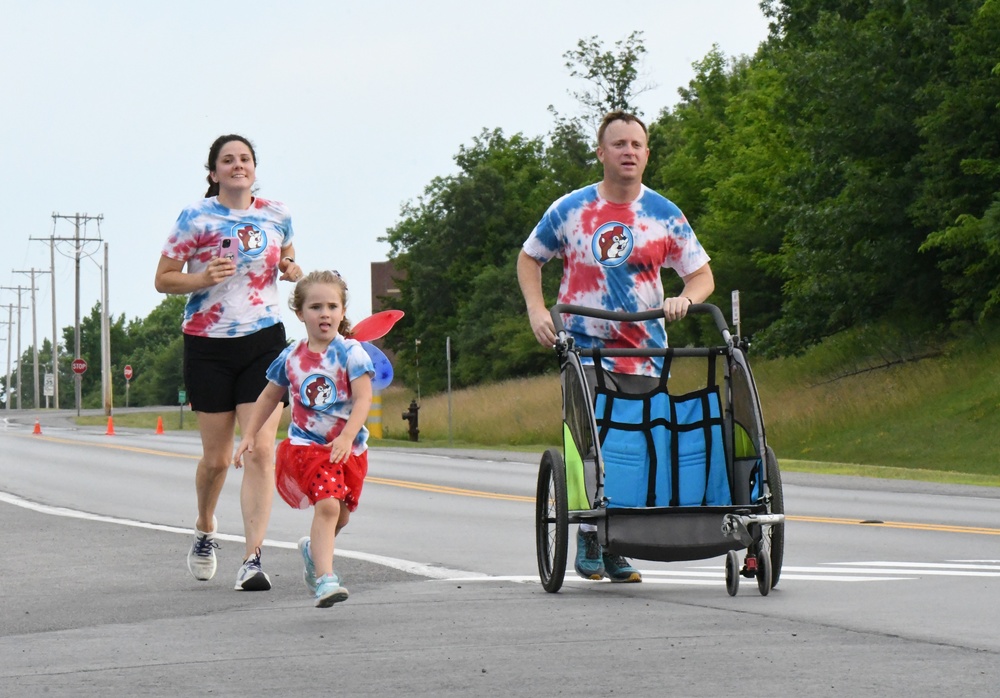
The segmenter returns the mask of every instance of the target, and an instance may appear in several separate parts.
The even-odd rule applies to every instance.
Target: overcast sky
[[[30,238],[73,237],[73,222],[51,216],[102,215],[82,232],[108,242],[111,314],[143,319],[163,298],[153,289],[153,276],[164,240],[182,207],[204,196],[207,149],[217,135],[233,132],[248,136],[257,147],[259,195],[285,202],[292,211],[298,260],[307,268],[336,268],[348,279],[352,294],[348,315],[355,323],[370,313],[370,262],[385,260],[389,247],[377,239],[398,222],[401,204],[416,200],[434,177],[455,173],[454,155],[485,128],[540,137],[552,128],[549,104],[565,115],[578,114],[579,106],[569,93],[587,86],[569,75],[563,56],[581,39],[597,36],[608,50],[635,30],[644,31],[643,79],[658,85],[637,100],[647,120],[678,101],[677,89],[693,78],[692,66],[716,44],[729,56],[752,54],[767,35],[767,23],[755,0],[634,0],[616,5],[605,0],[507,0],[491,3],[451,0],[342,2],[335,0],[193,2],[0,0],[0,198],[5,215],[0,285],[30,287],[31,277],[18,271],[50,269],[49,243]],[[59,329],[74,324],[74,268],[71,245],[59,243],[56,256],[57,320]],[[99,299],[103,245],[89,242],[81,269],[81,314],[85,317]],[[52,334],[50,277],[36,275],[39,345]],[[25,310],[21,322],[21,351],[31,346],[31,312]],[[301,325],[289,311],[285,317],[289,337],[303,337]],[[17,291],[0,290],[0,305],[17,304]],[[283,299],[292,286],[282,283]],[[31,305],[27,289],[21,303]]]

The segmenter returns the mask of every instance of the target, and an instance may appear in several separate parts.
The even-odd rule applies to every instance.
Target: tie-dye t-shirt
[[[664,296],[660,270],[669,266],[683,277],[703,267],[710,260],[679,208],[663,196],[643,185],[639,198],[628,204],[613,203],[599,197],[598,185],[594,184],[566,195],[552,204],[523,245],[524,252],[544,264],[557,256],[563,259],[563,274],[558,296],[559,303],[626,312],[639,312],[662,308]],[[640,323],[620,323],[566,314],[564,322],[579,348],[664,348],[667,338],[663,319]],[[662,365],[662,358],[616,357],[601,360],[606,369],[621,373],[640,375],[658,375]]]
[[[214,286],[191,293],[186,304],[182,329],[185,334],[220,338],[246,336],[280,322],[279,292],[277,282],[282,248],[292,243],[293,231],[290,214],[283,204],[255,197],[249,210],[233,210],[221,205],[216,197],[208,197],[183,210],[162,250],[162,254],[171,259],[186,262],[188,273],[201,273],[218,254],[220,241],[224,236],[238,240],[237,271],[235,275]]]
[[[291,443],[298,445],[318,444],[327,445],[341,433],[350,416],[353,405],[351,381],[367,373],[374,377],[374,367],[368,354],[357,340],[346,339],[338,335],[322,354],[309,350],[307,338],[300,340],[283,351],[267,370],[267,378],[278,386],[291,388],[291,421],[288,433]],[[367,449],[368,431],[363,425],[353,443],[352,452],[359,455]]]

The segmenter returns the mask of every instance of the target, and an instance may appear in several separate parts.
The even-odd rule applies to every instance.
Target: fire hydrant
[[[417,442],[419,433],[418,422],[418,416],[419,406],[415,400],[411,400],[408,411],[402,413],[402,419],[407,420],[409,423],[408,432],[410,441]]]

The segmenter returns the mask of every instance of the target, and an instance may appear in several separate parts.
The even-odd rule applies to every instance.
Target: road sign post
[[[82,383],[82,376],[86,371],[88,367],[86,360],[80,357],[76,357],[71,364],[71,368],[76,376],[77,390],[77,395],[80,395]],[[77,403],[77,416],[80,417],[80,401],[78,398]]]
[[[187,399],[186,391],[183,389],[178,390],[178,400],[180,407],[180,411],[179,428],[183,431],[183,407]]]

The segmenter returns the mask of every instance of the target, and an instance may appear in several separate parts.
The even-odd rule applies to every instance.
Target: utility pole
[[[56,280],[54,255],[56,239],[54,233],[48,238],[28,238],[31,240],[48,241],[50,245],[50,272],[52,316],[52,350],[53,354],[52,361],[53,371],[54,409],[59,410],[59,360],[60,356],[56,307]]]
[[[10,398],[10,377],[8,372],[5,385],[5,391],[4,395],[5,399],[5,402],[9,402]],[[9,324],[8,322],[0,321],[0,325],[6,325],[8,328],[7,336],[2,340],[7,343],[9,348],[10,342],[10,336]]]
[[[109,276],[108,263],[108,243],[104,242],[104,249],[102,289],[101,311],[102,353],[102,391],[104,402],[105,416],[111,416],[113,405],[112,380],[111,369],[110,322],[108,308],[108,297],[109,293],[108,280]]]
[[[17,409],[22,409],[21,393],[23,373],[21,358],[21,310],[28,309],[21,305],[21,292],[28,289],[20,286],[14,287],[9,287],[5,286],[0,288],[8,290],[16,290],[18,293],[18,302],[16,306],[7,306],[10,308],[16,307],[18,311],[17,330],[17,388],[15,393],[17,400]],[[10,402],[8,399],[8,410],[10,407]],[[8,358],[8,367],[10,362]]]
[[[12,315],[14,304],[8,304],[5,306],[0,306],[8,308],[8,321],[5,323],[8,329],[7,334],[7,345],[8,347],[7,356],[5,392],[6,402],[6,408],[9,412],[12,408],[13,396],[11,382],[11,360],[12,340],[11,335],[13,323],[13,319]]]
[[[52,216],[53,220],[63,219],[74,221],[75,233],[73,238],[58,238],[52,236],[52,241],[72,241],[74,245],[75,269],[75,290],[74,359],[80,358],[80,346],[81,342],[80,331],[80,262],[83,242],[101,242],[100,238],[93,239],[80,237],[81,227],[91,220],[97,221],[98,225],[103,218],[103,214],[93,216],[77,213],[72,216],[59,214],[54,212]],[[82,386],[82,376],[77,373],[75,381],[75,387],[76,409],[79,414],[82,400],[81,392]]]
[[[37,333],[37,313],[36,292],[35,275],[40,274],[49,273],[44,271],[33,269],[27,271],[21,270],[12,270],[12,273],[30,274],[31,280],[32,325],[33,361],[33,376],[34,384],[33,396],[34,400],[33,405],[36,410],[41,406],[40,397],[39,364],[39,353]]]

